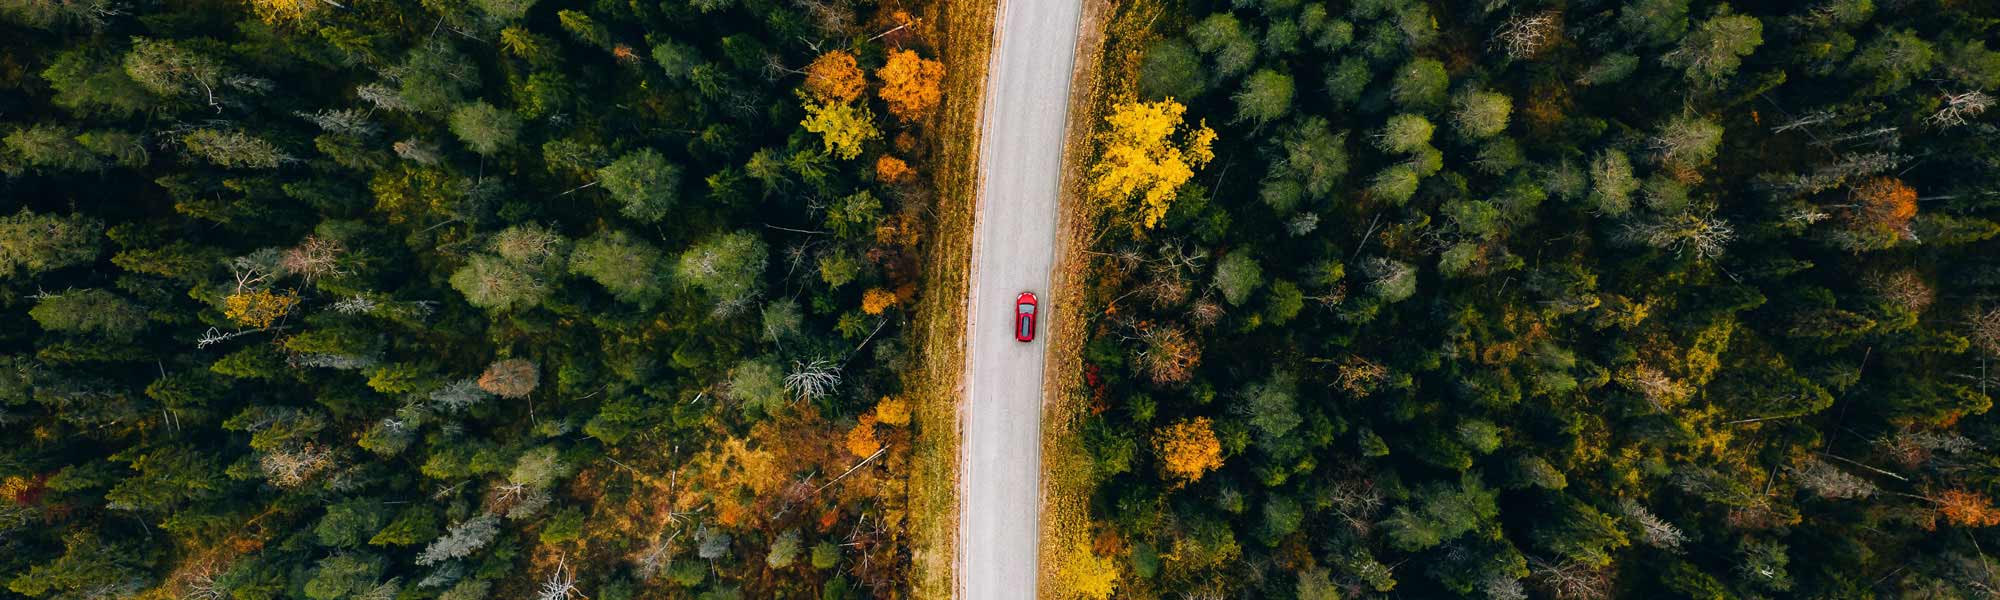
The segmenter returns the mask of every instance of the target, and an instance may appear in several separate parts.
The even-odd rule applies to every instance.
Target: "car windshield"
[[[1035,309],[1035,305],[1025,303],[1017,304],[1017,313],[1021,315],[1029,315],[1034,313]]]

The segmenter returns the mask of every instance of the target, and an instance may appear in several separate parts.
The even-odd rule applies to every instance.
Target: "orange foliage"
[[[878,158],[875,165],[875,172],[878,180],[884,183],[891,184],[901,183],[913,176],[914,172],[904,160],[885,154]]]
[[[941,86],[943,74],[943,64],[939,61],[924,59],[910,49],[890,53],[886,65],[876,71],[876,76],[883,84],[877,95],[888,104],[890,112],[900,120],[907,122],[921,119],[941,102]]]
[[[870,315],[880,315],[888,308],[898,303],[899,299],[894,293],[882,288],[872,288],[864,292],[862,303],[863,312]]]
[[[869,413],[864,413],[853,428],[846,434],[846,447],[848,451],[857,457],[865,458],[873,454],[880,449],[882,444],[876,435],[876,416]]]
[[[620,62],[629,64],[638,62],[641,58],[635,50],[627,44],[617,44],[612,51],[614,58]]]
[[[1199,480],[1206,473],[1222,466],[1220,443],[1213,430],[1211,420],[1205,417],[1198,417],[1190,420],[1183,420],[1158,431],[1153,438],[1153,445],[1162,462],[1162,469],[1176,488]]]
[[[820,55],[807,67],[805,86],[807,91],[822,102],[841,103],[852,101],[860,96],[865,86],[865,73],[860,69],[854,56],[846,51],[836,50]]]
[[[1899,180],[1887,177],[1878,177],[1862,183],[1853,190],[1853,197],[1858,207],[1853,217],[1866,224],[1883,226],[1899,231],[1906,231],[1909,223],[1915,217],[1917,194],[1914,190]]]
[[[1951,490],[1940,494],[1935,500],[1939,503],[1938,512],[1951,524],[1964,527],[1986,527],[2000,524],[2000,510],[1995,510],[1989,498],[1976,492],[1961,490]]]

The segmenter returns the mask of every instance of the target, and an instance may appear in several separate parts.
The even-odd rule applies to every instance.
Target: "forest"
[[[1088,401],[1081,426],[1089,458],[1089,557],[1062,566],[1080,596],[1136,598],[1991,598],[2000,593],[2000,563],[1982,549],[2000,546],[2000,421],[1991,410],[2000,377],[2000,136],[1990,111],[2000,87],[2000,4],[1967,0],[1137,0],[1116,6],[1101,67],[1106,84],[1085,183],[1093,217],[1084,366],[1065,383]]]
[[[903,597],[909,556],[905,479],[914,424],[899,374],[912,353],[904,339],[926,233],[927,163],[943,68],[924,8],[870,0],[418,0],[0,0],[0,440],[0,597],[52,600],[315,600]]]

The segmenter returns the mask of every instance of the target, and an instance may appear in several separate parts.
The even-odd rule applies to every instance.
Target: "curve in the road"
[[[1035,597],[1040,505],[1040,427],[1045,343],[1014,340],[1011,315],[1016,294],[1034,290],[1042,299],[1042,331],[1048,331],[1047,320],[1062,318],[1061,307],[1048,305],[1049,284],[1056,240],[1058,194],[1071,79],[1082,0],[1002,0],[982,112],[980,177],[967,316],[969,347],[966,357],[958,568],[960,597],[979,600]]]

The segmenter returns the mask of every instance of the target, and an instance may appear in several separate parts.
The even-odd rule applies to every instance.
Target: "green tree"
[[[1763,43],[1761,22],[1754,16],[1728,14],[1715,16],[1703,22],[1683,39],[1677,49],[1663,56],[1662,61],[1667,67],[1684,69],[1687,79],[1699,85],[1715,85],[1736,73],[1743,59],[1755,51]]]
[[[84,289],[43,296],[29,312],[30,316],[45,329],[53,331],[93,334],[112,339],[130,339],[144,328],[147,321],[145,311],[137,305],[111,292],[99,289]]]
[[[1227,255],[1217,263],[1215,274],[1215,284],[1230,304],[1240,306],[1246,303],[1250,297],[1263,283],[1262,269],[1254,259],[1242,252],[1234,252]]]
[[[80,215],[60,216],[51,214],[41,215],[24,208],[16,214],[0,218],[0,275],[10,276],[24,271],[31,275],[62,268],[86,264],[95,260],[104,231],[101,222]]]
[[[726,312],[742,306],[757,295],[762,289],[762,274],[768,259],[768,249],[762,239],[751,231],[738,231],[709,237],[680,255],[674,272],[680,281],[705,291],[716,302],[718,311]]]
[[[98,169],[103,165],[87,148],[76,140],[76,132],[52,125],[38,124],[33,126],[17,129],[10,133],[2,140],[10,156],[32,167],[54,171],[82,171]]]
[[[608,230],[584,239],[578,243],[569,263],[570,272],[588,277],[602,285],[621,301],[646,304],[661,294],[661,283],[666,273],[665,258],[659,250],[634,236],[621,230]]]
[[[1189,100],[1199,97],[1209,88],[1208,76],[1200,54],[1186,42],[1177,38],[1162,38],[1148,45],[1139,72],[1139,91],[1147,100],[1155,100],[1169,98]]]
[[[1196,49],[1210,56],[1214,65],[1214,76],[1219,79],[1234,77],[1248,71],[1256,62],[1258,45],[1235,16],[1226,11],[1212,14],[1198,22],[1187,31]]]
[[[1434,128],[1430,121],[1421,116],[1410,114],[1400,114],[1390,118],[1382,131],[1376,135],[1376,144],[1382,151],[1400,154],[1411,154],[1428,147],[1433,134]]]
[[[514,113],[479,100],[459,106],[449,116],[450,130],[473,152],[483,155],[492,155],[514,144],[518,137],[521,124],[520,119]]]
[[[1395,103],[1406,111],[1428,113],[1443,107],[1446,102],[1449,77],[1442,63],[1436,60],[1425,58],[1416,58],[1396,69],[1391,89],[1391,96]]]
[[[449,278],[451,286],[462,294],[471,305],[496,311],[505,311],[530,308],[541,304],[549,292],[547,282],[534,270],[508,261],[500,257],[483,254],[475,254]]]
[[[1348,170],[1348,158],[1345,148],[1346,132],[1335,134],[1324,117],[1310,116],[1295,122],[1283,130],[1279,136],[1267,179],[1282,179],[1296,181],[1306,195],[1317,199],[1329,197]]]
[[[1290,112],[1294,88],[1292,76],[1264,68],[1250,75],[1233,98],[1237,106],[1236,121],[1247,121],[1260,125],[1280,118]]]
[[[1660,46],[1679,40],[1687,30],[1689,22],[1689,0],[1637,0],[1625,4],[1619,11],[1617,25],[1622,29],[1636,36],[1639,42],[1648,46]]]
[[[1907,87],[1912,80],[1926,75],[1937,61],[1938,53],[1931,44],[1911,30],[1884,31],[1853,56],[1851,63],[1855,72],[1873,78],[1859,93],[1875,97],[1896,92]]]
[[[92,598],[134,596],[149,586],[152,578],[146,567],[147,554],[142,548],[126,547],[105,543],[94,531],[78,530],[62,536],[63,553],[45,563],[32,566],[8,581],[9,590],[29,597],[82,600]]]
[[[670,163],[658,152],[647,147],[627,154],[597,172],[607,191],[623,205],[622,213],[629,218],[646,223],[654,223],[666,217],[674,204],[679,192],[681,169]]]
[[[76,47],[62,51],[40,75],[55,92],[51,102],[76,114],[119,118],[128,116],[150,107],[155,100],[146,89],[131,79],[117,59],[90,48]]]
[[[1471,139],[1485,139],[1498,135],[1506,130],[1512,109],[1512,99],[1503,93],[1475,90],[1466,90],[1455,97],[1451,123],[1461,135]]]

